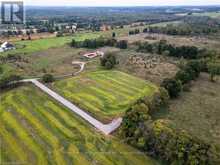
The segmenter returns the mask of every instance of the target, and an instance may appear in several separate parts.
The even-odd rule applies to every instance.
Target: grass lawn
[[[96,33],[77,33],[77,34],[70,36],[60,37],[48,38],[35,40],[27,41],[18,41],[14,43],[18,49],[2,53],[1,54],[3,55],[20,53],[21,54],[30,54],[32,53],[41,51],[46,50],[50,48],[56,47],[60,47],[70,42],[73,38],[76,40],[81,41],[86,39],[95,38],[96,38],[100,35]]]
[[[168,119],[174,122],[175,127],[178,129],[183,129],[189,131],[193,135],[206,141],[210,143],[215,144],[220,148],[220,81],[214,83],[210,82],[207,74],[202,74],[198,80],[192,84],[191,91],[189,92],[184,92],[181,97],[177,99],[172,101],[170,108],[167,112],[165,111],[161,112],[156,115],[156,118],[161,118]]]
[[[134,27],[126,26],[122,29],[117,29],[106,31],[95,32],[91,32],[87,31],[88,32],[82,32],[74,34],[71,36],[59,37],[47,38],[34,40],[28,41],[30,40],[22,41],[18,41],[14,42],[17,48],[16,50],[8,51],[9,52],[0,53],[0,55],[15,54],[30,54],[41,51],[46,50],[50,48],[55,48],[60,47],[70,42],[73,38],[78,41],[82,41],[86,39],[90,39],[97,38],[101,36],[106,37],[111,37],[113,31],[116,32],[117,37],[126,36],[127,36],[130,30],[139,29],[142,31],[145,27],[146,26],[142,26]]]
[[[1,92],[0,121],[1,158],[1,163],[6,164],[36,164],[40,165],[53,164],[65,165],[66,164],[79,164],[86,165],[92,164],[107,165],[111,164],[124,165],[157,165],[158,163],[134,149],[120,142],[120,140],[114,137],[107,137],[95,131],[85,122],[80,119],[71,112],[56,103],[38,89],[27,85],[2,93]]]
[[[136,101],[140,98],[144,96],[152,96],[157,89],[157,87],[152,84],[147,82],[143,80],[118,71],[97,71],[93,72],[88,72],[76,77],[68,79],[61,80],[54,83],[53,87],[55,90],[66,98],[74,103],[83,109],[86,110],[101,120],[107,120],[120,115],[124,112]]]

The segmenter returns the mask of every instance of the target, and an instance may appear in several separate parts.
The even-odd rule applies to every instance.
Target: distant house
[[[4,42],[0,47],[0,52],[2,52],[10,50],[14,50],[15,48],[16,47],[12,44],[8,42]]]
[[[100,28],[101,31],[107,31],[111,30],[111,26],[107,25],[102,25]]]

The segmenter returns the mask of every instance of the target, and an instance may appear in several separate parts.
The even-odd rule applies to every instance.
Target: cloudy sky
[[[220,5],[220,0],[24,0],[27,5],[49,6],[148,6],[175,5]]]

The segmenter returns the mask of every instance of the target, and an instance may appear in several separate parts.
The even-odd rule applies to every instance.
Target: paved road
[[[94,118],[87,113],[82,110],[73,104],[69,101],[64,98],[50,89],[46,86],[38,81],[39,80],[33,79],[28,79],[26,80],[22,80],[22,82],[30,82],[32,83],[46,93],[59,102],[68,108],[81,117],[87,121],[96,128],[101,131],[105,134],[107,135],[111,133],[117,129],[121,124],[122,120],[122,118],[117,118],[119,119],[114,120],[109,124],[104,124]],[[84,68],[84,65],[83,66]]]

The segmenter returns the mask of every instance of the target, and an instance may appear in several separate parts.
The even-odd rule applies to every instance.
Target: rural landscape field
[[[25,6],[21,3],[11,2],[0,3],[3,10],[5,3],[10,6],[10,10],[14,10],[13,4],[19,8],[16,23],[13,16],[5,18],[4,12],[0,19],[0,164],[67,165],[181,165],[220,165],[220,159],[220,25],[220,2],[195,2],[188,0],[183,4],[178,1],[168,2],[161,6],[162,2],[144,2],[144,6],[139,6],[139,0],[134,2],[102,2],[94,0],[94,4],[79,1],[79,6],[74,2],[64,0],[61,5],[59,1],[39,0]],[[26,20],[22,20],[22,13]]]

